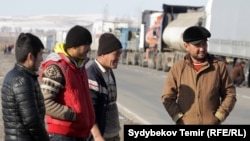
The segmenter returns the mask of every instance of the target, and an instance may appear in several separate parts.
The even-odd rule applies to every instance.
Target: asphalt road
[[[120,112],[128,118],[137,123],[142,124],[174,124],[167,113],[163,106],[161,102],[161,96],[164,84],[167,76],[167,72],[159,71],[147,68],[143,68],[138,66],[124,65],[120,64],[116,70],[114,71],[116,76],[118,88],[118,101],[119,107]],[[250,88],[242,87],[240,88],[236,88],[237,94],[237,101],[235,106],[233,110],[228,117],[222,124],[250,124],[250,112],[249,114],[250,108]]]
[[[121,125],[122,129],[120,133],[123,141],[123,125],[126,124],[173,124],[172,120],[170,119],[163,106],[160,99],[162,90],[168,73],[164,72],[136,66],[126,65],[119,64],[118,68],[114,70],[116,76],[118,88],[118,106],[120,113],[120,117]],[[237,88],[237,102],[235,107],[232,112],[227,119],[223,124],[250,124],[250,95],[249,88],[241,87],[243,88]],[[15,59],[13,54],[9,55],[9,54],[6,55],[0,54],[1,63],[0,64],[0,87],[2,84],[3,78],[7,71],[11,69],[14,65]],[[3,141],[3,125],[2,118],[0,118],[0,141]],[[0,117],[2,116],[2,112],[0,112]],[[0,108],[1,111],[1,105]]]

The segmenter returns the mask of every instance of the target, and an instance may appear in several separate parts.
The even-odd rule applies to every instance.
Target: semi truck
[[[125,22],[110,21],[104,20],[97,20],[92,23],[94,24],[92,24],[87,27],[91,33],[92,35],[92,41],[93,39],[91,46],[91,51],[89,53],[89,58],[93,60],[96,56],[97,55],[97,51],[99,44],[99,39],[101,35],[101,34],[109,32],[109,33],[113,33],[115,36],[120,37],[120,28],[125,28],[129,27],[129,23]]]
[[[120,60],[122,64],[128,64],[137,65],[138,63],[136,56],[138,56],[139,46],[139,37],[140,29],[137,27],[123,27],[118,29],[120,32],[119,31],[119,35],[117,35],[122,45],[122,53],[121,60]]]
[[[182,46],[181,33],[189,26],[194,25],[198,22],[199,18],[204,15],[204,6],[189,6],[171,5],[163,4],[163,11],[147,10],[143,11],[142,15],[142,19],[140,28],[140,32],[139,49],[134,52],[138,52],[137,55],[131,55],[127,54],[127,56],[133,56],[139,66],[151,68],[159,70],[168,71],[174,62],[178,60],[184,56],[186,52]],[[174,31],[170,29],[171,32],[165,32],[165,30],[169,28],[171,24],[175,25]],[[181,20],[181,22],[176,25],[172,23]],[[166,38],[166,34],[172,35]]]
[[[247,62],[245,69],[246,75],[248,75],[250,55],[249,56],[250,48],[250,20],[248,16],[250,12],[248,5],[250,5],[250,1],[244,0],[233,1],[221,0],[208,0],[206,5],[196,6],[171,5],[167,4],[163,4],[162,11],[145,10],[142,14],[142,19],[140,31],[139,55],[138,60],[140,66],[166,71],[167,72],[175,62],[183,58],[186,52],[183,46],[182,34],[186,28],[196,25],[205,27],[210,31],[212,36],[208,41],[208,53],[224,60],[228,65],[229,70],[239,59]]]

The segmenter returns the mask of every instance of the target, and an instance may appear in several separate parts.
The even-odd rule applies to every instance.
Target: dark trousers
[[[236,86],[240,86],[244,80],[244,78],[242,77],[237,77],[236,79],[235,77],[234,83]]]
[[[104,137],[105,141],[120,141],[120,136],[118,135],[113,137],[107,138],[105,138]],[[91,138],[89,138],[88,141],[94,141],[93,137]]]
[[[247,86],[250,87],[250,68],[248,71],[248,76],[247,80],[248,82]],[[249,67],[250,67],[250,66],[249,65]]]
[[[51,141],[86,141],[86,139],[74,137],[65,136],[57,134],[49,134],[50,140]]]
[[[105,138],[105,141],[120,141],[120,136],[119,135],[109,138]]]

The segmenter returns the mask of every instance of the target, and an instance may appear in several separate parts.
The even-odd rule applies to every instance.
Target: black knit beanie
[[[111,52],[122,48],[121,42],[111,33],[105,33],[101,35],[99,40],[98,55],[99,56],[105,54],[107,54]]]
[[[93,42],[92,41],[91,33],[85,28],[81,26],[77,25],[73,27],[68,31],[66,38],[66,48],[77,47],[83,45],[89,45]]]

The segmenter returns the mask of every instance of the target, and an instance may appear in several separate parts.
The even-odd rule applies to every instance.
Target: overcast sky
[[[201,6],[206,4],[207,0],[87,0],[30,0],[1,0],[0,16],[27,16],[59,14],[60,15],[69,15],[94,14],[105,13],[108,15],[118,17],[139,17],[137,16],[142,13],[140,12],[147,9],[150,10],[157,10],[161,11],[163,3],[169,4],[188,5]]]

